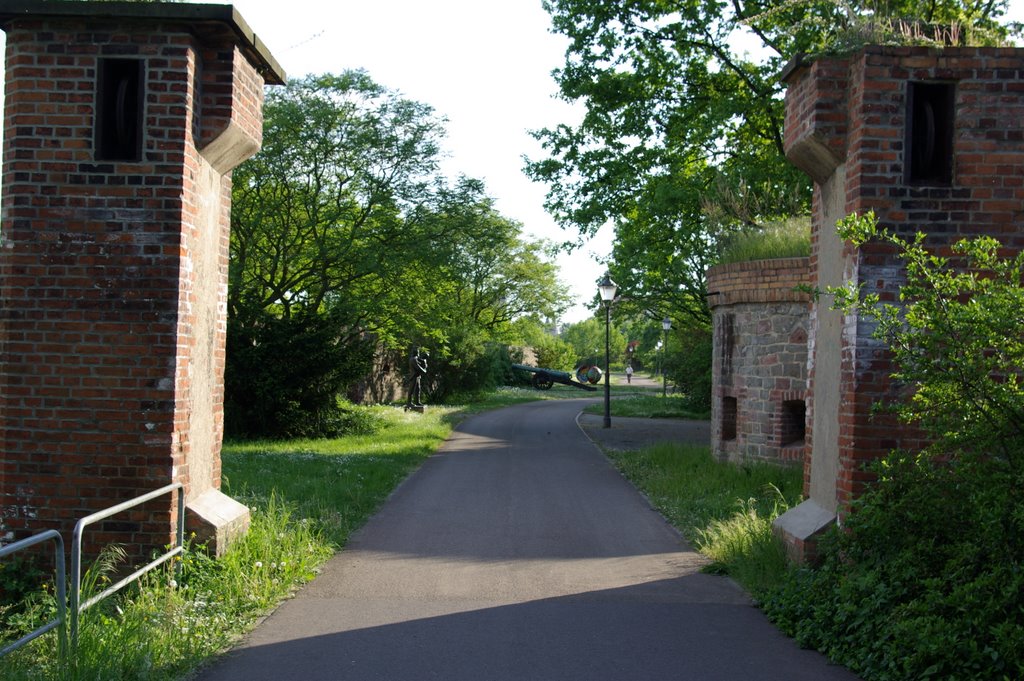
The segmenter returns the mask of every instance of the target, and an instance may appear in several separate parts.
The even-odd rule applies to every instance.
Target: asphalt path
[[[857,678],[814,652],[802,650],[773,627],[732,580],[698,572],[704,562],[616,470],[575,422],[579,411],[590,399],[530,403],[478,415],[462,423],[442,448],[398,488],[382,508],[313,581],[266,619],[242,644],[198,677],[203,681],[315,680],[600,681],[689,679],[707,681],[850,681]]]

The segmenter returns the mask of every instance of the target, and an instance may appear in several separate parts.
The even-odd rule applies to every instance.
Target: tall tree
[[[786,61],[798,54],[863,39],[871,18],[876,25],[896,16],[941,23],[958,22],[974,32],[975,40],[998,40],[1007,33],[997,24],[1007,0],[803,0],[544,0],[555,30],[571,39],[564,67],[554,73],[564,99],[585,104],[585,115],[577,125],[564,124],[535,133],[547,156],[527,162],[526,174],[550,187],[546,207],[562,225],[589,235],[611,220],[617,227],[617,243],[611,273],[633,300],[679,318],[702,322],[703,269],[715,255],[716,240],[736,227],[807,211],[810,185],[806,177],[785,161],[782,148],[783,92],[778,76]]]
[[[328,301],[364,278],[378,276],[393,259],[415,251],[408,246],[422,238],[403,218],[434,198],[430,180],[436,171],[443,123],[427,106],[404,99],[373,82],[365,72],[355,71],[338,75],[311,76],[269,93],[265,110],[264,148],[258,155],[235,171],[232,228],[232,260],[229,311],[236,316],[268,309],[285,318],[299,311],[319,311]]]
[[[461,177],[452,183],[437,169],[445,123],[428,106],[405,99],[373,81],[365,72],[352,71],[337,75],[310,76],[270,92],[265,107],[264,149],[234,172],[226,391],[229,425],[234,433],[306,434],[329,431],[340,391],[368,372],[374,343],[398,348],[421,343],[465,358],[506,333],[511,321],[522,316],[555,316],[563,306],[564,294],[540,246],[520,240],[520,225],[497,214],[480,181]]]

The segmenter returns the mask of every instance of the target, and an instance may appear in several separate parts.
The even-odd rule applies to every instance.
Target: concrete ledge
[[[245,535],[250,525],[250,513],[247,507],[215,489],[210,489],[186,505],[186,527],[195,534],[198,543],[206,542],[208,552],[217,557],[222,556],[233,541]]]
[[[140,20],[150,22],[170,21],[198,27],[209,24],[221,24],[229,29],[266,82],[270,84],[281,85],[286,83],[285,72],[265,44],[249,26],[232,4],[209,4],[124,1],[118,2],[82,2],[78,0],[40,2],[39,0],[0,0],[0,26],[6,27],[10,21],[25,18],[100,20]]]
[[[816,545],[818,537],[836,522],[836,514],[825,509],[812,500],[806,500],[777,518],[773,524],[773,533],[785,542],[788,558],[797,563],[813,562],[816,556]]]

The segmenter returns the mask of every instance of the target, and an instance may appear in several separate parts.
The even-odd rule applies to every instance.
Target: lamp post
[[[662,365],[663,387],[663,397],[667,397],[667,375],[665,371],[665,360],[667,360],[667,334],[671,326],[671,320],[666,316],[662,321],[662,326],[664,338],[664,352]]]
[[[606,272],[603,278],[598,284],[600,296],[605,305],[606,317],[605,371],[604,419],[603,428],[611,428],[610,405],[610,308],[617,289],[615,282],[610,278],[610,274]]]
[[[663,374],[664,362],[664,357],[662,352],[663,342],[659,339],[655,345],[656,357],[655,376]]]

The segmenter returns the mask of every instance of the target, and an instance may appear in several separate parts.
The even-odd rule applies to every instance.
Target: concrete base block
[[[250,522],[250,513],[248,508],[216,489],[209,489],[186,505],[186,525],[189,531],[195,533],[197,543],[206,542],[208,551],[216,557],[222,556],[232,542],[247,533]]]
[[[818,536],[836,522],[836,514],[823,508],[813,500],[807,500],[777,518],[773,524],[773,531],[785,544],[788,557],[793,561],[799,563],[813,562],[816,557],[816,545]]]

